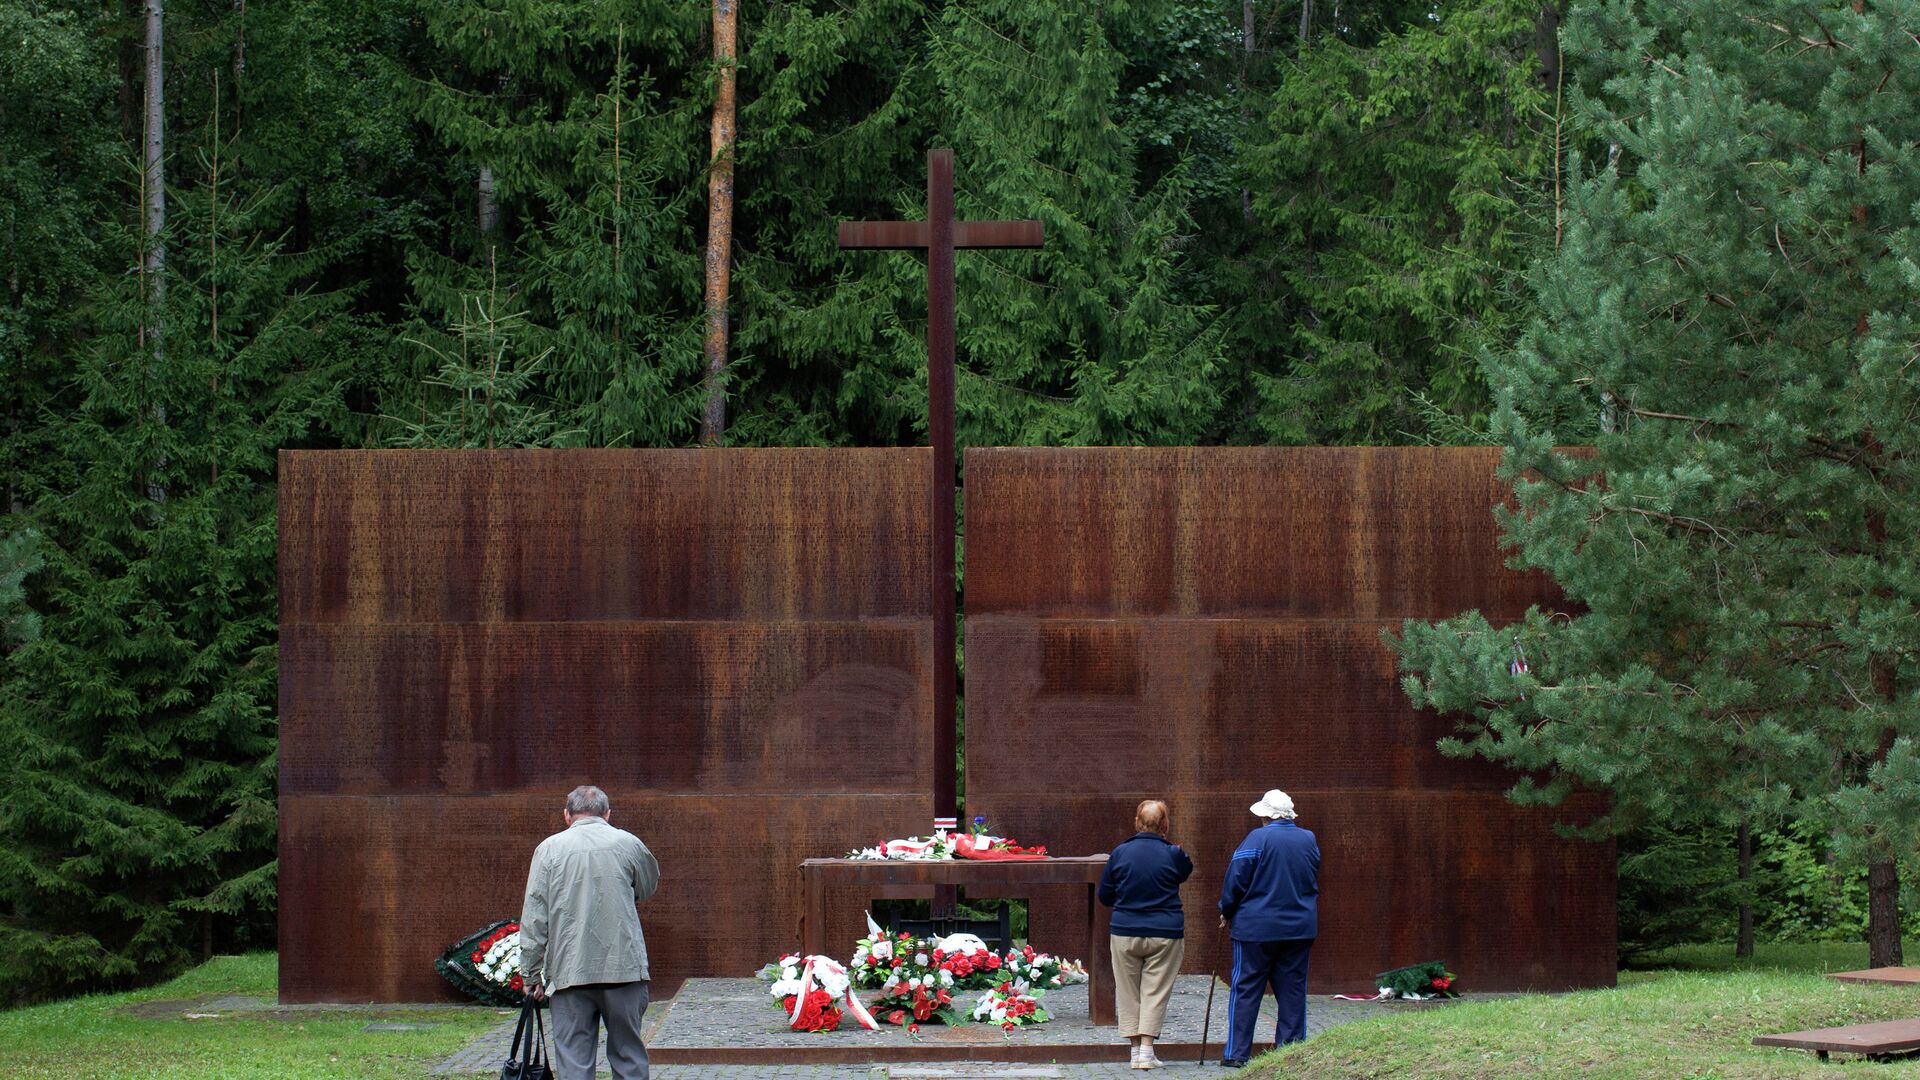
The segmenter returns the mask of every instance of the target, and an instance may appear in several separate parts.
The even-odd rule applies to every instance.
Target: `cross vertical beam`
[[[930,607],[933,619],[934,816],[957,817],[956,781],[957,759],[956,673],[957,667],[955,421],[955,248],[1039,248],[1043,242],[1042,224],[1033,220],[956,221],[954,215],[954,156],[951,149],[929,149],[926,221],[847,221],[838,223],[840,248],[926,251],[928,286],[928,429],[932,452],[930,495]],[[951,908],[952,887],[944,885],[935,908]]]
[[[934,816],[957,817],[957,676],[955,413],[954,391],[956,338],[953,159],[952,149],[929,150],[927,187],[928,425],[933,467],[930,489],[930,581],[933,621]]]

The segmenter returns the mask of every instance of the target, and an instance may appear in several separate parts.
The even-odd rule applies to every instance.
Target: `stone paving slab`
[[[880,1032],[868,1032],[849,1021],[839,1031],[820,1035],[787,1030],[763,983],[752,979],[690,979],[673,999],[650,1007],[643,1028],[650,1048],[790,1048],[800,1052],[824,1046],[869,1048],[883,1062],[889,1048],[913,1045],[902,1028],[884,1024]],[[921,1070],[917,1077],[1017,1077],[1011,1070],[1037,1067],[1010,1063],[919,1062],[911,1064],[655,1065],[651,1073],[662,1080],[699,1077],[744,1080],[910,1080],[904,1070]],[[1051,990],[1043,1000],[1054,1021],[1016,1030],[1012,1040],[1027,1046],[1113,1044],[1114,1063],[1051,1065],[1063,1079],[1128,1075],[1126,1044],[1112,1027],[1095,1028],[1088,1019],[1085,985]],[[1199,1043],[1206,1014],[1208,976],[1185,976],[1177,980],[1162,1033],[1163,1042]],[[507,1020],[434,1068],[436,1075],[462,1075],[498,1072],[515,1026]],[[1385,1015],[1410,1006],[1341,1001],[1319,996],[1309,998],[1308,1037],[1338,1024]],[[932,1024],[922,1028],[922,1043],[937,1045],[1000,1045],[1007,1037],[991,1025],[969,1024],[953,1028]],[[1206,1038],[1213,1049],[1224,1039],[1227,987],[1217,982]],[[1275,1020],[1273,999],[1266,997],[1256,1037],[1271,1039]],[[1169,1064],[1169,1069],[1197,1069],[1193,1063]],[[975,1070],[935,1074],[927,1070],[964,1068]]]

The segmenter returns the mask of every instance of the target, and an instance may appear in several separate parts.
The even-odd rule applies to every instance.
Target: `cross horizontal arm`
[[[928,224],[923,221],[843,221],[838,224],[838,243],[841,248],[868,249],[925,249],[928,245]],[[1043,224],[1036,220],[963,220],[954,222],[954,248],[1037,248],[1043,245]]]

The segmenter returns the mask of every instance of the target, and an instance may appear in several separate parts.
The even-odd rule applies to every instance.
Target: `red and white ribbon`
[[[805,1007],[807,995],[817,986],[843,1000],[849,1012],[868,1030],[878,1030],[879,1026],[855,995],[845,968],[837,962],[827,957],[817,955],[806,957],[801,975],[800,986],[789,1022],[791,1028],[796,1026]],[[836,992],[831,984],[837,985],[840,989]]]

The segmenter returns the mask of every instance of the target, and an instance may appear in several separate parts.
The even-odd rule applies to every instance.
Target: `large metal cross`
[[[953,155],[951,148],[928,151],[927,217],[924,221],[848,221],[839,223],[838,241],[841,248],[927,251],[928,324],[928,424],[932,455],[930,502],[931,601],[934,618],[934,817],[956,818],[956,679],[954,401],[955,343],[954,256],[955,248],[1038,248],[1043,240],[1042,222],[1034,220],[954,220]]]

